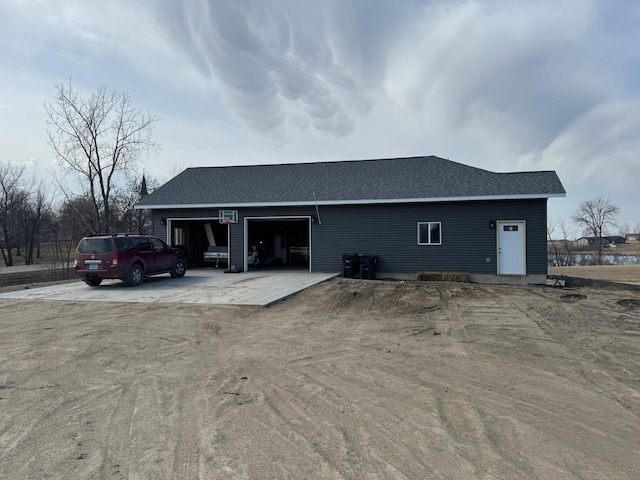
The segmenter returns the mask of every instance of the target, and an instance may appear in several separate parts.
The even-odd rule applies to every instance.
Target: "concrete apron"
[[[188,270],[185,278],[173,279],[168,274],[147,278],[140,287],[128,287],[120,280],[106,280],[98,287],[90,287],[81,281],[51,286],[4,293],[0,294],[0,299],[53,300],[88,302],[113,302],[178,303],[268,306],[314,285],[339,275],[338,273],[279,272],[269,271],[254,271],[242,273],[225,273],[221,270],[206,269]]]

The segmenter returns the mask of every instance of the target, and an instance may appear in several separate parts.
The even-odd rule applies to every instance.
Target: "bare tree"
[[[558,226],[559,226],[562,238],[563,254],[562,253],[564,265],[570,266],[575,264],[574,240],[576,235],[575,229],[570,222],[565,217],[558,218]]]
[[[558,266],[562,265],[560,255],[558,244],[558,240],[554,239],[556,229],[558,222],[556,218],[549,218],[547,227],[547,231],[548,251],[551,250],[553,257],[553,265]]]
[[[110,231],[113,220],[111,208],[113,191],[118,182],[136,169],[142,155],[156,152],[159,147],[152,139],[153,127],[156,117],[141,112],[132,107],[127,93],[112,92],[108,93],[106,87],[100,87],[87,99],[81,98],[71,85],[55,84],[56,94],[53,101],[45,104],[48,126],[48,141],[55,153],[60,164],[66,171],[76,175],[82,189],[93,201],[94,223],[104,232]]]
[[[0,251],[6,266],[13,266],[13,249],[18,246],[19,228],[19,211],[25,203],[24,180],[25,167],[12,165],[11,163],[0,163]]]
[[[617,231],[619,236],[626,239],[626,235],[632,233],[631,228],[628,223],[625,223],[618,225]]]
[[[616,219],[619,212],[619,208],[607,199],[599,197],[594,199],[580,202],[579,207],[572,217],[573,221],[578,225],[583,227],[595,237],[597,256],[597,265],[602,264],[602,259],[603,237],[606,228],[612,228],[616,226]]]
[[[24,264],[33,264],[33,251],[39,240],[43,220],[49,211],[50,203],[45,193],[43,183],[37,184],[35,179],[28,179],[25,175],[26,167],[13,165],[9,163],[0,163],[0,251],[6,266],[12,266],[14,262],[13,250],[17,251],[15,256],[22,256],[22,247],[24,247]]]
[[[140,181],[132,179],[126,184],[124,188],[118,190],[116,204],[118,227],[121,231],[141,233],[149,233],[151,229],[151,216],[149,210],[136,210],[134,207],[143,197],[157,188],[158,182],[152,178],[147,179],[145,174]]]
[[[77,244],[82,237],[96,231],[97,227],[93,222],[92,214],[94,207],[92,199],[87,195],[83,196],[78,196],[68,199],[58,208],[56,225],[57,227],[57,238],[66,241]]]
[[[549,250],[553,258],[554,265],[559,266],[569,266],[574,264],[575,258],[573,243],[573,238],[575,235],[575,231],[565,217],[553,217],[549,219],[547,230]]]
[[[51,202],[44,190],[44,186],[40,184],[30,194],[28,203],[23,210],[22,226],[23,228],[23,244],[25,248],[24,257],[25,265],[34,264],[34,249],[39,245],[41,229],[45,220],[50,213]]]
[[[54,263],[61,262],[65,268],[67,277],[70,273],[70,265],[72,258],[72,254],[80,239],[87,234],[95,231],[95,225],[93,225],[93,211],[94,207],[92,199],[87,196],[76,196],[65,201],[56,209],[53,216],[54,256]]]

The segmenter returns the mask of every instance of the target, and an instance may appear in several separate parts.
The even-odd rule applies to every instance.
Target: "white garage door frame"
[[[309,215],[301,215],[295,216],[258,216],[244,217],[244,252],[250,252],[249,251],[248,224],[250,220],[292,220],[290,219],[299,220],[307,220],[308,224],[309,251],[308,272],[312,273],[312,240],[311,233],[312,217]],[[243,267],[245,272],[249,272],[248,259],[247,253],[244,254],[244,265]]]

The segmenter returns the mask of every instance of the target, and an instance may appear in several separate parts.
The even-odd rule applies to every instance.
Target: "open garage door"
[[[186,251],[189,268],[200,267],[211,267],[226,266],[228,261],[228,247],[229,243],[228,226],[219,223],[217,218],[211,219],[171,219],[169,224],[170,244],[181,247]]]
[[[256,268],[268,270],[280,270],[287,269],[311,271],[311,217],[245,217],[245,250],[247,254],[245,261],[245,270]]]

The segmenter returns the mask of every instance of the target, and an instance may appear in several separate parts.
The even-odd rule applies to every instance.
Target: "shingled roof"
[[[189,168],[147,196],[138,204],[137,208],[182,208],[244,206],[308,205],[422,202],[564,197],[566,192],[554,171],[496,173],[433,156],[407,158],[264,165]]]

